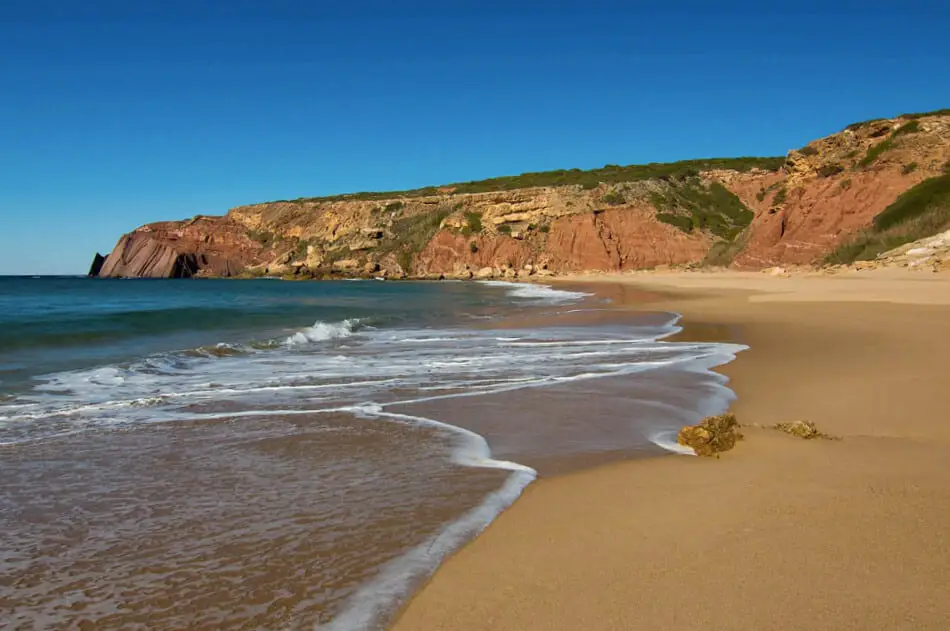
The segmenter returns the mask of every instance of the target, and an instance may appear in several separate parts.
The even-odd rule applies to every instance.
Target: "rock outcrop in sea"
[[[100,276],[162,277],[276,275],[304,278],[363,276],[434,278],[499,278],[595,271],[614,272],[668,266],[729,266],[741,269],[760,269],[872,258],[886,249],[950,228],[950,213],[945,217],[929,200],[950,188],[950,110],[863,122],[790,152],[783,158],[739,158],[539,173],[395,193],[365,193],[264,203],[234,208],[224,215],[148,224],[122,237],[99,271]],[[881,221],[882,216],[916,220],[914,226]]]
[[[87,275],[92,277],[99,276],[106,259],[102,254],[97,252],[94,257]]]

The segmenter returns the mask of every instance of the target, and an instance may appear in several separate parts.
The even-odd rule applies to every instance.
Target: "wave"
[[[360,587],[348,600],[345,609],[326,625],[319,625],[315,628],[320,631],[347,631],[369,629],[413,592],[420,582],[430,576],[446,557],[460,546],[480,533],[502,512],[511,505],[537,476],[537,471],[518,463],[494,459],[485,437],[457,426],[427,418],[386,412],[377,406],[360,406],[350,410],[358,415],[389,418],[418,425],[435,427],[454,432],[462,440],[452,452],[452,461],[460,466],[502,469],[512,472],[500,489],[488,495],[481,504],[449,524],[436,535],[383,566],[376,577]]]
[[[34,419],[52,419],[60,430],[73,423],[89,428],[194,417],[192,404],[218,404],[223,397],[245,409],[259,409],[261,402],[278,410],[294,404],[309,407],[318,402],[317,393],[330,394],[337,404],[414,399],[432,391],[487,394],[533,385],[551,385],[579,378],[615,376],[674,365],[687,370],[695,361],[714,356],[719,364],[730,360],[738,347],[714,344],[666,342],[660,340],[676,328],[676,318],[652,326],[580,327],[504,330],[450,329],[373,329],[358,319],[319,323],[267,345],[204,347],[198,350],[152,355],[134,363],[55,373],[39,378],[30,391],[1,404],[0,440],[46,433],[43,427],[26,427]],[[131,414],[128,408],[162,395],[169,404],[151,408],[149,415]],[[346,345],[328,348],[325,343],[344,340]],[[708,361],[700,361],[697,370],[705,371]]]
[[[476,281],[482,284],[505,288],[509,296],[538,303],[561,304],[581,300],[594,294],[557,289],[547,285],[528,283],[518,283],[503,281]]]
[[[298,332],[286,338],[285,344],[289,346],[295,346],[336,339],[351,337],[362,320],[357,318],[352,318],[334,323],[330,323],[318,321],[313,325]]]
[[[661,448],[676,454],[682,455],[695,456],[695,451],[690,447],[682,445],[677,442],[677,431],[663,431],[655,434],[649,438],[650,442]]]
[[[318,322],[270,345],[200,347],[197,352],[148,357],[133,364],[51,374],[23,400],[4,402],[0,419],[0,446],[6,447],[95,429],[128,427],[136,423],[311,415],[341,411],[370,417],[443,429],[457,437],[450,455],[453,463],[468,467],[503,469],[510,472],[501,488],[428,540],[379,568],[377,576],[351,594],[342,611],[321,630],[372,629],[450,554],[512,504],[537,475],[529,466],[494,458],[485,438],[478,433],[434,419],[390,412],[391,406],[504,393],[667,369],[708,372],[711,367],[728,362],[744,347],[724,344],[665,342],[661,339],[677,329],[674,316],[655,324],[531,329],[466,329],[461,327],[385,329],[370,328],[362,318]],[[675,444],[673,427],[709,413],[718,413],[731,399],[723,377],[710,373],[710,389],[695,392],[708,400],[680,413],[661,413],[665,421],[646,439],[665,449],[687,454]],[[529,300],[574,300],[580,293],[512,283],[497,283]]]

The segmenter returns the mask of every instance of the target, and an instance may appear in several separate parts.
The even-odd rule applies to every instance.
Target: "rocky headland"
[[[234,208],[224,215],[148,224],[122,236],[104,261],[94,260],[89,274],[107,277],[233,277],[278,276],[300,278],[367,276],[394,278],[511,278],[595,271],[618,272],[667,266],[713,266],[749,269],[878,261],[882,264],[909,265],[906,251],[920,251],[910,243],[950,230],[950,110],[862,122],[776,158],[733,158],[536,173],[392,193],[363,193],[262,203]],[[927,264],[939,268],[947,258],[946,238],[927,243]]]

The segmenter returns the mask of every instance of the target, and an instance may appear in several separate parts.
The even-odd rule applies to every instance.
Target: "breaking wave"
[[[334,323],[329,323],[318,321],[313,325],[295,333],[287,338],[284,343],[289,346],[293,346],[349,337],[354,333],[361,321],[360,319],[353,318]]]
[[[220,344],[177,353],[155,354],[132,363],[56,373],[41,378],[37,387],[0,408],[0,446],[10,446],[94,430],[128,428],[140,423],[289,416],[345,412],[366,417],[432,427],[452,432],[458,438],[450,459],[460,466],[508,470],[505,483],[466,514],[446,525],[438,534],[380,567],[377,575],[355,591],[339,615],[325,629],[371,629],[453,550],[479,532],[518,497],[537,474],[531,467],[493,456],[486,439],[474,431],[432,418],[394,412],[394,406],[507,393],[672,369],[707,373],[711,367],[730,361],[744,347],[727,344],[666,342],[662,339],[679,329],[674,313],[666,321],[648,325],[560,326],[532,329],[471,329],[460,327],[373,328],[360,318],[319,322],[271,342],[236,345]],[[727,406],[732,395],[722,378],[711,374],[703,405],[674,412],[670,421],[645,439],[664,449],[684,453],[670,438],[670,428]],[[485,284],[504,288],[510,297],[538,305],[563,305],[586,299],[590,294],[531,284],[489,281]]]
[[[592,295],[588,293],[558,289],[546,285],[525,283],[519,283],[503,281],[477,281],[485,285],[505,288],[510,297],[531,301],[535,303],[562,304],[577,301]]]

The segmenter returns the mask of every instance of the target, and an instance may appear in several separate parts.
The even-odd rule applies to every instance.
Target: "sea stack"
[[[97,252],[94,257],[87,276],[94,277],[98,277],[102,268],[106,261],[106,257]]]

